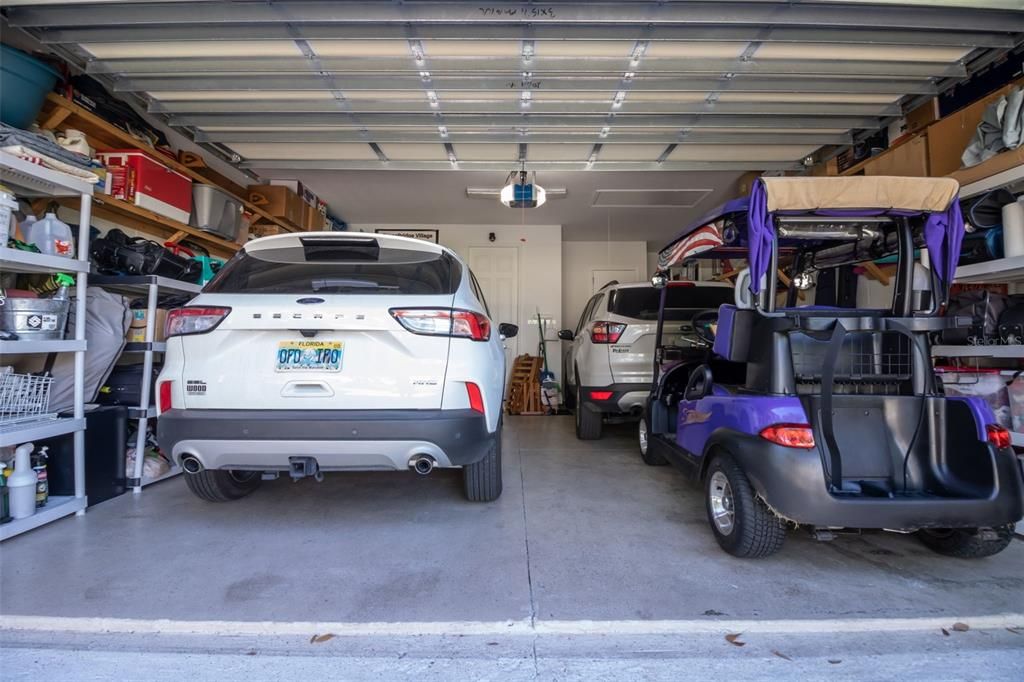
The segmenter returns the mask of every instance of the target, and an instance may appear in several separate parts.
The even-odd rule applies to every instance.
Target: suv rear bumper
[[[194,455],[207,469],[289,470],[289,457],[315,457],[321,470],[405,470],[414,455],[431,455],[440,467],[462,466],[479,461],[487,454],[498,433],[488,433],[485,416],[470,410],[195,410],[173,409],[162,414],[158,420],[157,437],[160,447],[179,463],[184,455]]]
[[[646,401],[650,394],[650,383],[618,383],[605,386],[581,386],[580,393],[583,404],[590,409],[608,414],[635,413],[638,417],[646,405]],[[604,393],[612,393],[607,399],[596,399],[592,396],[593,392]]]

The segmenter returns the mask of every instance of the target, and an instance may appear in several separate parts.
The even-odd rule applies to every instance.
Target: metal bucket
[[[70,301],[66,299],[7,298],[0,298],[0,330],[15,332],[22,340],[62,340],[64,337]]]

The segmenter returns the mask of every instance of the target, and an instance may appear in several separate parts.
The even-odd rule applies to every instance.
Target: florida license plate
[[[279,343],[276,359],[276,370],[280,372],[307,371],[337,372],[341,370],[344,351],[344,343],[336,341],[332,342],[310,341],[285,341]]]

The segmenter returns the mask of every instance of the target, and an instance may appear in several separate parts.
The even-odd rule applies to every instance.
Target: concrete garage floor
[[[125,678],[148,679],[382,678],[587,679],[665,678],[706,673],[782,678],[1019,679],[1024,665],[1024,543],[1016,542],[998,557],[980,561],[958,561],[933,554],[910,537],[876,533],[822,544],[794,532],[781,553],[763,561],[740,561],[721,553],[707,528],[700,493],[671,467],[649,468],[638,459],[631,426],[611,427],[602,442],[582,443],[574,439],[571,418],[508,418],[504,444],[504,494],[496,504],[480,505],[463,502],[457,472],[438,472],[427,478],[382,473],[328,476],[324,483],[277,480],[241,502],[213,506],[191,496],[180,478],[147,488],[142,497],[124,496],[0,546],[0,607],[5,680]],[[724,639],[738,632],[741,647]]]

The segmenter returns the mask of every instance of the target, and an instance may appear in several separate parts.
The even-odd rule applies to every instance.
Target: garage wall
[[[647,243],[642,241],[609,242],[605,241],[575,241],[562,243],[562,310],[565,317],[563,327],[574,327],[586,303],[593,293],[593,270],[635,269],[639,280],[646,280],[647,262]]]
[[[440,243],[458,253],[463,259],[468,260],[470,247],[513,246],[518,248],[518,294],[519,320],[502,320],[517,323],[520,329],[516,347],[508,346],[520,354],[537,354],[539,339],[536,317],[538,309],[548,321],[548,339],[557,344],[556,331],[563,327],[562,310],[562,230],[560,225],[514,225],[362,224],[351,224],[349,230],[371,232],[378,228],[407,229],[438,229]],[[495,242],[489,241],[489,233],[495,233]],[[552,371],[558,373],[560,369],[555,362]]]

